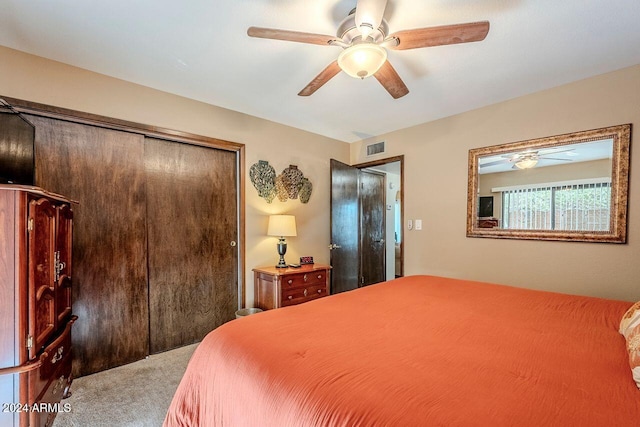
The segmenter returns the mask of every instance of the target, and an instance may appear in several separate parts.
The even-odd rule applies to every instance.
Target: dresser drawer
[[[305,273],[291,274],[282,277],[282,291],[289,289],[298,288],[318,284],[326,284],[326,270],[319,270]]]
[[[50,345],[46,347],[40,357],[42,364],[37,370],[31,372],[32,376],[32,386],[34,391],[32,395],[37,399],[53,377],[58,372],[61,365],[65,365],[69,373],[65,372],[65,376],[69,375],[71,366],[71,329],[76,317],[73,317],[67,324],[64,330],[58,338],[53,341]]]
[[[285,306],[297,304],[305,302],[322,297],[327,295],[326,283],[314,284],[304,287],[300,287],[289,289],[282,289],[282,297],[281,306]]]
[[[56,371],[52,373],[52,377],[42,394],[36,401],[36,404],[40,410],[30,412],[30,427],[51,427],[56,416],[59,411],[70,411],[69,403],[65,404],[60,402],[70,384],[71,366],[72,358],[69,352],[62,360],[58,361]]]

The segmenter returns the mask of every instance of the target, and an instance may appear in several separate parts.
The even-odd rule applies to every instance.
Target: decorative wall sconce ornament
[[[276,193],[279,201],[284,202],[286,202],[289,198],[287,189],[284,180],[284,176],[281,174],[276,177],[275,182]]]
[[[276,195],[275,181],[276,175],[275,169],[266,161],[260,160],[251,166],[249,171],[250,179],[257,191],[260,197],[265,198],[268,203],[271,203]]]
[[[298,199],[303,203],[308,203],[310,199],[313,187],[309,179],[304,177],[303,172],[295,165],[289,165],[289,167],[283,170],[281,174],[276,176],[275,169],[266,161],[260,160],[251,166],[249,173],[251,181],[258,192],[259,196],[265,199],[268,203],[272,203],[273,199],[277,196],[279,201],[284,202],[290,199]]]
[[[299,191],[302,185],[302,180],[304,177],[303,173],[298,169],[296,165],[290,165],[288,168],[284,169],[282,173],[284,185],[287,191],[288,197],[291,199],[297,199]]]
[[[308,203],[309,200],[311,196],[312,190],[313,187],[311,182],[306,178],[302,178],[302,184],[301,188],[299,192],[299,197],[300,201],[304,204]]]

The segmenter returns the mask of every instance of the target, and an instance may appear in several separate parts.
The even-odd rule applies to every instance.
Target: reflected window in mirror
[[[614,242],[623,243],[626,239],[626,216],[630,135],[630,125],[617,126],[470,150],[469,155],[469,174],[467,236],[474,237],[514,238]]]

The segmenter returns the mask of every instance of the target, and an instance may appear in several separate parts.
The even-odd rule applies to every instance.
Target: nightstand
[[[310,264],[297,268],[284,268],[266,267],[254,268],[254,306],[264,310],[282,307],[301,303],[329,295],[330,286],[330,272],[331,266],[318,264]]]

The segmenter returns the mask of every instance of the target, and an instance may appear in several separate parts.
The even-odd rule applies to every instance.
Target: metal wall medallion
[[[249,173],[251,181],[258,192],[259,196],[263,198],[270,204],[277,195],[279,201],[284,202],[290,199],[298,199],[303,203],[308,203],[310,199],[313,187],[308,178],[305,178],[303,172],[295,165],[289,165],[289,167],[283,170],[281,174],[276,176],[275,169],[266,161],[260,160],[251,166]]]
[[[306,178],[303,178],[301,188],[299,192],[299,198],[301,202],[305,204],[308,203],[311,196],[312,190],[313,187],[311,182]]]
[[[283,178],[283,182],[287,192],[289,199],[297,199],[299,191],[302,185],[302,180],[304,177],[303,173],[298,169],[296,165],[290,165],[288,168],[284,169],[281,175]]]
[[[275,182],[276,193],[279,201],[284,202],[289,198],[287,188],[284,181],[284,176],[281,174],[276,177]]]
[[[259,196],[265,199],[268,203],[272,202],[276,194],[275,182],[276,174],[275,169],[266,161],[260,160],[251,166],[249,171],[250,179],[252,183],[258,192]]]

